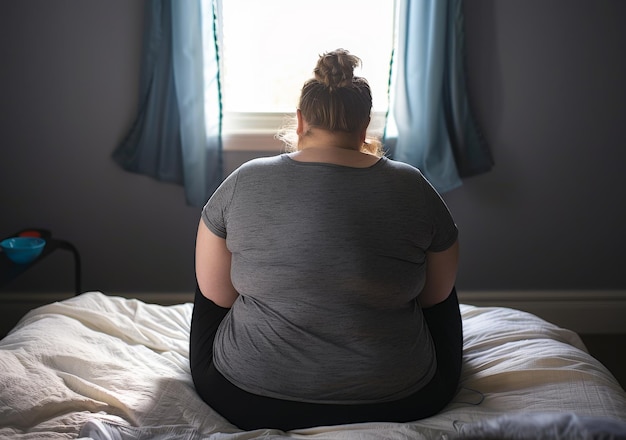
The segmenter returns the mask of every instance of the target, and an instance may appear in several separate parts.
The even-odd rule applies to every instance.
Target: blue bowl
[[[34,261],[42,252],[46,243],[44,239],[32,237],[14,237],[12,238],[8,238],[0,242],[0,247],[9,259],[14,262],[20,264],[25,264]]]

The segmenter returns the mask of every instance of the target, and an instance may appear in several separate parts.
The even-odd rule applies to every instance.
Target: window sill
[[[222,138],[224,151],[233,151],[272,152],[279,153],[284,151],[285,147],[282,141],[276,138],[277,133],[284,127],[294,124],[296,115],[287,113],[257,113],[229,112],[224,114],[223,125],[223,134]],[[386,114],[382,112],[374,112],[368,133],[371,136],[382,137],[384,129]]]

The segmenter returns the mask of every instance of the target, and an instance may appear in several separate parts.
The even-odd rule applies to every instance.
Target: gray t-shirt
[[[433,376],[436,366],[432,341],[416,299],[424,284],[426,251],[443,251],[457,239],[457,228],[444,202],[416,168],[384,158],[369,168],[354,168],[330,164],[298,162],[285,155],[251,160],[233,172],[213,195],[203,210],[204,222],[213,233],[226,239],[232,258],[231,275],[233,284],[240,295],[218,330],[214,345],[215,366],[227,379],[244,390],[261,395],[304,402],[357,403],[390,401],[407,396],[423,387]]]

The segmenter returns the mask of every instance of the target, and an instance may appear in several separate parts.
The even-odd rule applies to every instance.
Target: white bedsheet
[[[242,432],[211,409],[194,392],[188,365],[188,336],[192,304],[162,306],[91,292],[32,310],[0,343],[0,438],[76,438],[84,426],[83,436],[99,432],[102,439],[107,427],[124,426],[127,430],[112,430],[120,438],[203,438],[234,440],[254,438],[367,439],[390,438],[397,439],[448,438],[466,424],[490,417],[524,411],[541,412],[573,412],[582,416],[604,416],[626,421],[626,395],[609,371],[588,354],[577,334],[548,323],[531,314],[504,308],[480,308],[462,305],[465,338],[462,389],[451,404],[437,416],[412,423],[372,423],[315,428],[288,432],[273,430]]]

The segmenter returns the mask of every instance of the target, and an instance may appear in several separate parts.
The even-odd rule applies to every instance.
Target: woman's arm
[[[458,239],[452,246],[445,250],[440,252],[426,252],[426,279],[424,287],[418,298],[420,305],[424,308],[431,307],[446,300],[455,284],[458,265],[459,247]]]
[[[196,243],[196,251],[195,264],[196,276],[199,288],[203,295],[221,307],[227,308],[231,307],[239,295],[232,284],[230,273],[231,265],[231,254],[226,245],[226,240],[212,233],[201,218],[198,228]]]

